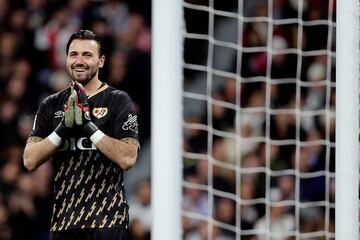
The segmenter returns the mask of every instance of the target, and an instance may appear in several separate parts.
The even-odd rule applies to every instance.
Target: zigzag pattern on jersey
[[[115,226],[120,226],[127,227],[128,223],[128,206],[123,192],[124,186],[120,176],[115,178],[113,172],[114,165],[110,164],[105,165],[98,152],[92,151],[82,151],[80,156],[76,160],[73,156],[69,161],[63,161],[55,177],[55,181],[57,188],[55,188],[53,211],[51,223],[51,231],[58,231],[76,228],[109,228]]]

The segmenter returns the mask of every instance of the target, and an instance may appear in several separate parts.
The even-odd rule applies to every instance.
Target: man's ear
[[[104,65],[105,59],[105,55],[102,55],[99,59],[99,68],[102,68]]]

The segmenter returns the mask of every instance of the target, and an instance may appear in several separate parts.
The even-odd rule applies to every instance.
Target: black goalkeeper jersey
[[[54,201],[51,225],[51,231],[58,231],[76,228],[93,228],[128,227],[129,222],[127,201],[125,195],[123,173],[121,168],[96,149],[95,145],[78,129],[74,129],[53,156],[53,160],[55,168],[54,189]],[[134,106],[128,95],[124,92],[116,89],[105,84],[92,95],[89,100],[92,121],[108,136],[138,145],[138,131],[137,116],[134,112]],[[67,89],[46,98],[41,104],[36,115],[33,130],[29,136],[45,138],[51,133],[64,117],[64,105],[71,91]]]

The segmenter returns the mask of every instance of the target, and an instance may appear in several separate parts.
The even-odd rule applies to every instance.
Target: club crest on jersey
[[[138,126],[137,119],[137,115],[134,115],[130,114],[129,113],[128,118],[126,122],[125,121],[122,127],[123,130],[130,130],[136,132],[134,133],[138,133]]]
[[[108,112],[108,108],[104,107],[106,108],[98,107],[100,108],[94,108],[92,111],[93,116],[99,119],[105,117]]]

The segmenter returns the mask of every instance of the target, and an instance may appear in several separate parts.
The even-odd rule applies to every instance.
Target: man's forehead
[[[69,52],[74,51],[88,51],[86,52],[93,51],[98,51],[99,47],[98,43],[94,40],[84,40],[76,39],[72,41],[69,47]]]

